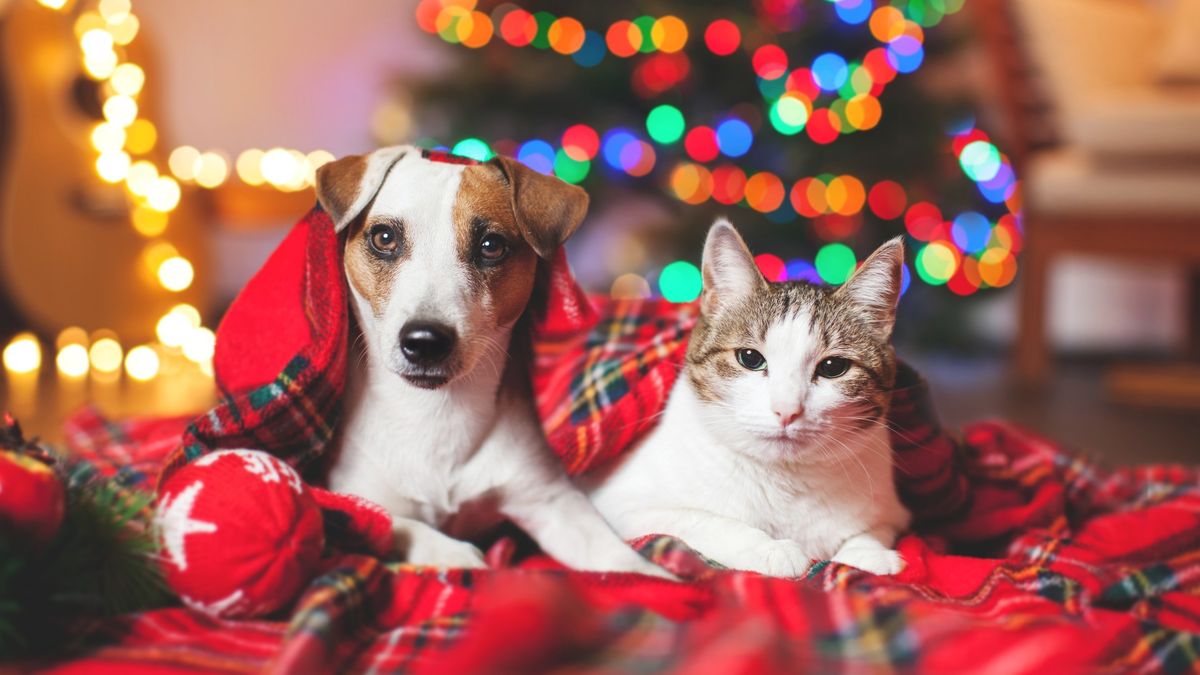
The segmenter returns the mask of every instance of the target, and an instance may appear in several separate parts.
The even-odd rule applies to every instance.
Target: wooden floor
[[[1007,419],[1038,432],[1071,450],[1089,455],[1108,465],[1171,462],[1200,464],[1200,415],[1197,411],[1129,405],[1115,402],[1106,390],[1105,381],[1108,366],[1098,362],[1057,362],[1052,376],[1044,389],[1034,392],[1019,386],[1011,376],[1007,359],[1000,357],[947,357],[904,353],[904,357],[929,379],[933,388],[936,405],[945,425],[955,427],[972,420],[991,418]]]

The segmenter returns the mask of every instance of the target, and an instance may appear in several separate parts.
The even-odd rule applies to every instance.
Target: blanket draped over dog
[[[176,607],[127,616],[98,628],[106,641],[83,659],[59,664],[63,670],[165,666],[235,670],[286,668],[424,672],[534,672],[558,668],[572,672],[793,672],[799,670],[966,670],[1003,673],[1113,669],[1192,670],[1200,652],[1200,485],[1196,471],[1173,466],[1105,470],[1006,423],[976,423],[954,437],[938,427],[921,378],[905,367],[901,372],[890,417],[900,493],[916,517],[913,531],[898,543],[908,567],[895,577],[875,577],[839,564],[819,562],[800,580],[775,579],[711,567],[682,542],[659,535],[634,542],[640,551],[679,575],[681,583],[630,575],[569,572],[540,554],[512,563],[513,540],[501,538],[487,553],[492,570],[447,572],[388,562],[332,541],[324,571],[292,606],[268,620],[230,622]],[[262,448],[302,468],[311,466],[331,442],[339,417],[350,322],[337,240],[328,217],[318,208],[298,224],[229,311],[218,332],[216,372],[222,398],[215,409],[193,420],[133,420],[115,425],[86,410],[69,422],[67,437],[75,453],[147,490],[158,472],[165,479],[191,461],[219,448]],[[533,377],[548,438],[574,475],[616,457],[653,423],[679,370],[695,308],[660,302],[592,301],[578,290],[561,255],[552,265],[548,287],[535,311]]]

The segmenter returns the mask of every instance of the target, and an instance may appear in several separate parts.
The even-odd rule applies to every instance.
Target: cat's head
[[[884,423],[895,375],[895,358],[890,341],[900,289],[904,248],[900,236],[887,242],[874,252],[842,287],[832,288],[800,282],[766,282],[739,234],[727,221],[717,221],[709,231],[704,250],[701,314],[688,347],[686,374],[705,411],[706,424],[727,446],[769,460],[809,460],[835,456],[853,435]]]

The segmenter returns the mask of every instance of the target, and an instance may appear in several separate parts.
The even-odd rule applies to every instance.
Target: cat
[[[618,465],[590,480],[589,494],[609,522],[627,539],[649,534],[672,534],[720,566],[782,577],[800,576],[814,560],[830,559],[876,574],[895,574],[905,565],[893,547],[896,536],[908,526],[911,517],[897,498],[886,418],[897,365],[890,341],[900,289],[904,249],[900,236],[880,246],[841,287],[832,288],[800,282],[766,282],[738,232],[725,220],[717,220],[708,233],[703,253],[700,315],[689,341],[685,363],[658,426]]]

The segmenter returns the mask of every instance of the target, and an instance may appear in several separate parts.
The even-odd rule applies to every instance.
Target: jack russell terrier
[[[466,541],[509,519],[530,535],[545,552],[571,568],[598,571],[627,571],[670,577],[622,541],[582,492],[573,485],[543,437],[524,366],[509,357],[510,344],[533,291],[538,259],[548,260],[581,223],[589,201],[583,189],[538,173],[505,156],[480,164],[431,160],[429,151],[399,145],[325,164],[317,171],[317,198],[344,239],[344,264],[362,349],[349,368],[347,407],[329,476],[330,489],[365,497],[385,507],[392,517],[397,549],[410,563],[446,567],[485,567],[481,550]]]

